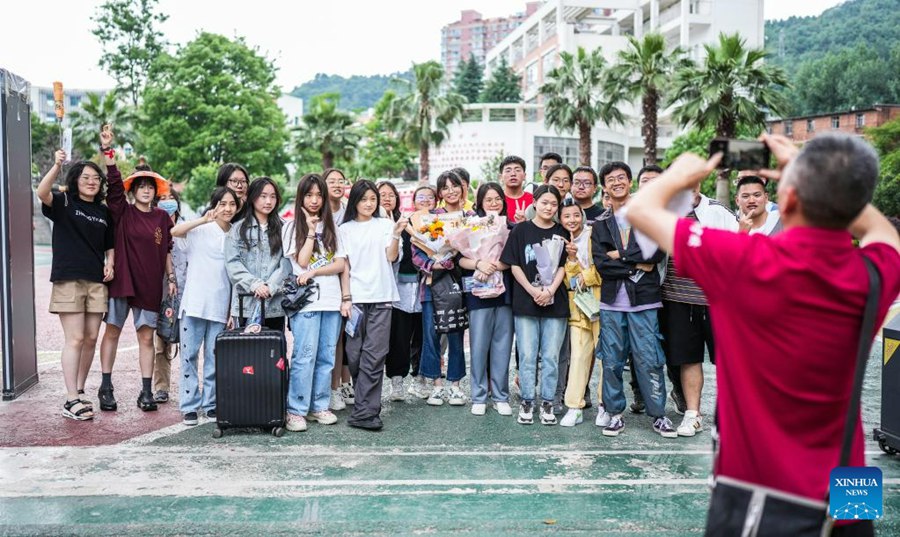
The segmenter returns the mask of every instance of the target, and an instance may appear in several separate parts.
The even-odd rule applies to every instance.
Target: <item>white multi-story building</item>
[[[748,47],[762,47],[764,43],[763,0],[548,0],[516,29],[488,53],[486,59],[487,75],[498,66],[502,57],[522,78],[523,105],[480,104],[468,105],[462,122],[451,126],[449,138],[438,148],[433,149],[430,167],[433,178],[449,167],[463,166],[477,177],[484,162],[500,153],[520,155],[528,163],[529,173],[536,171],[540,154],[549,151],[560,153],[571,166],[578,163],[578,137],[576,132],[557,132],[544,126],[539,90],[546,74],[558,64],[560,51],[575,53],[580,46],[589,51],[599,47],[608,61],[614,64],[618,52],[627,46],[627,36],[642,37],[646,32],[662,33],[671,47],[682,46],[694,60],[701,60],[705,52],[703,45],[715,43],[720,33],[740,33]],[[623,106],[622,110],[628,118],[625,125],[596,125],[592,132],[593,155],[591,165],[597,168],[612,160],[625,160],[637,171],[643,163],[643,143],[640,133],[640,110],[633,106]],[[660,156],[680,132],[665,112],[661,111],[658,145]]]
[[[30,91],[30,95],[32,106],[32,111],[38,115],[43,122],[56,122],[54,95],[52,87],[31,86]],[[72,89],[64,87],[64,106],[66,116],[73,111],[80,109],[82,105],[88,98],[89,93],[98,94],[102,100],[110,90],[106,89],[96,90]]]
[[[286,123],[289,128],[298,127],[301,123],[304,112],[303,105],[303,99],[287,94],[282,94],[277,100],[277,104],[285,115],[286,119]]]

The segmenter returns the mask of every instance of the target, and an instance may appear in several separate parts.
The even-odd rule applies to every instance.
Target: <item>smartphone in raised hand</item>
[[[750,170],[766,169],[770,167],[771,152],[764,142],[753,140],[745,140],[721,138],[716,138],[710,141],[709,150],[710,157],[720,152],[724,154],[718,166],[719,169]]]

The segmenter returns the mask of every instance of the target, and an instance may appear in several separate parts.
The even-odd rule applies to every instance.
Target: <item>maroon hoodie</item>
[[[107,203],[115,225],[115,254],[114,277],[109,286],[109,298],[127,297],[129,305],[153,312],[158,311],[162,298],[162,283],[165,273],[166,254],[171,251],[173,242],[171,235],[172,221],[164,210],[153,208],[147,213],[128,203],[121,174],[115,165],[107,167],[108,186]]]

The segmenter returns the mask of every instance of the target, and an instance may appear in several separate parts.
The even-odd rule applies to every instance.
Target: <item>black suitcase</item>
[[[216,337],[215,349],[217,398],[216,405],[216,428],[213,433],[213,438],[220,438],[226,428],[246,427],[270,429],[275,436],[281,437],[284,433],[288,379],[288,364],[286,356],[286,340],[283,332],[262,328],[256,333],[246,333],[242,327],[222,332]],[[240,295],[240,317],[243,317],[243,298],[250,295]],[[261,316],[265,318],[264,301],[261,301]]]

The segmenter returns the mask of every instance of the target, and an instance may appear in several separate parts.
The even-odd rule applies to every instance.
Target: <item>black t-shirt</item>
[[[41,204],[42,214],[54,222],[52,237],[52,249],[53,255],[50,282],[68,281],[81,279],[96,282],[102,282],[105,250],[114,248],[115,240],[113,223],[107,207],[100,202],[87,202],[69,193],[53,193],[51,206]]]
[[[597,219],[604,211],[602,207],[595,204],[590,207],[584,209],[585,215],[587,220],[592,221]]]
[[[516,266],[520,267],[530,282],[535,282],[538,274],[536,258],[534,252],[534,246],[541,244],[544,239],[550,239],[554,237],[564,239],[570,235],[561,225],[557,224],[548,229],[540,228],[531,221],[526,221],[514,227],[511,231],[501,256],[501,261],[511,266]],[[538,306],[528,292],[512,276],[512,308],[515,315],[539,317],[564,318],[569,316],[569,310],[568,299],[565,286],[561,284],[554,295],[554,301],[551,305],[544,307]],[[566,252],[562,249],[559,258],[557,267],[565,266]],[[551,282],[544,282],[549,286]]]

